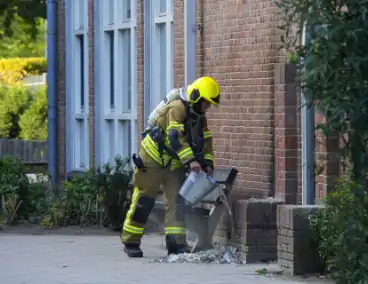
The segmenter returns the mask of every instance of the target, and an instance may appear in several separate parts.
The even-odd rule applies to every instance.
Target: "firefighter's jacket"
[[[170,103],[159,112],[157,118],[157,127],[161,130],[166,148],[170,149],[171,156],[167,151],[160,151],[159,144],[153,135],[147,135],[142,141],[142,147],[149,156],[160,165],[168,166],[172,170],[188,165],[192,161],[198,161],[202,167],[210,166],[213,167],[213,156],[212,135],[209,130],[206,117],[193,117],[188,114],[188,106],[181,100],[177,100]],[[173,151],[177,156],[172,155]]]

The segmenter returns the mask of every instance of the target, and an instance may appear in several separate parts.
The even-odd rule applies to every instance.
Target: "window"
[[[173,88],[173,7],[173,0],[159,0],[155,1],[145,0],[144,5],[144,14],[145,34],[144,49],[145,55],[144,62],[145,90],[144,88],[145,98],[145,121],[149,114],[166,95],[167,92]]]
[[[99,70],[96,79],[95,98],[96,108],[99,113],[96,117],[97,123],[96,148],[96,159],[101,164],[107,162],[113,162],[114,157],[118,154],[124,158],[131,157],[133,153],[137,151],[137,114],[136,47],[136,10],[137,0],[106,0],[97,2],[96,11],[100,11],[97,16],[97,20],[95,26],[97,30],[96,47],[96,70]]]
[[[67,159],[67,171],[78,170],[87,170],[89,167],[89,147],[88,114],[89,110],[88,105],[88,0],[75,1],[69,0],[66,3],[66,13],[67,17],[66,26],[67,48],[66,52],[67,64],[67,125],[67,147],[66,151]]]

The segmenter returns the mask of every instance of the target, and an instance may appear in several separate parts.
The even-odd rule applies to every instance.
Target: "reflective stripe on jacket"
[[[195,156],[188,142],[188,135],[184,130],[184,123],[187,116],[187,108],[181,100],[176,100],[163,108],[157,117],[157,124],[165,135],[165,146],[175,151],[179,159],[171,157],[166,153],[161,157],[159,151],[157,143],[154,142],[150,135],[147,135],[142,141],[142,146],[146,153],[155,161],[161,165],[163,161],[166,166],[171,159],[170,169],[173,170],[189,163],[195,160]],[[203,128],[203,138],[205,139],[203,151],[205,161],[209,163],[209,165],[213,165],[212,135],[208,128],[207,121],[205,118]],[[175,146],[173,145],[169,138],[170,131],[177,133],[177,142]]]

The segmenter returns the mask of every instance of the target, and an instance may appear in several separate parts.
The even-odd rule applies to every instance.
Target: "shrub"
[[[103,225],[108,226],[115,230],[120,229],[125,217],[126,212],[129,204],[128,193],[129,185],[132,175],[132,171],[125,169],[129,160],[116,156],[113,166],[108,163],[99,168],[95,171],[91,169],[83,175],[76,176],[65,182],[65,195],[58,198],[53,204],[41,223],[43,227],[50,228],[69,225],[76,225],[85,226],[94,225],[98,226]]]
[[[32,100],[28,108],[24,112],[20,118],[19,124],[20,126],[20,138],[27,140],[47,140],[48,134],[48,130],[47,126],[48,120],[48,109],[47,90],[46,86],[36,87],[32,93]]]
[[[337,182],[336,190],[328,195],[325,200],[325,207],[317,212],[315,216],[311,218],[311,229],[318,244],[319,253],[322,259],[326,262],[327,268],[331,273],[333,278],[337,284],[348,284],[346,283],[362,284],[368,282],[368,202],[367,189],[350,179],[346,178]]]
[[[31,75],[39,75],[43,73],[47,72],[47,62],[45,58],[39,57],[40,58],[34,57],[36,58],[18,58],[4,59],[0,59],[0,84],[13,84],[20,81],[25,77]]]
[[[27,195],[28,187],[28,181],[25,172],[25,168],[22,162],[18,159],[6,158],[0,159],[0,192],[2,203],[3,209],[5,216],[6,223],[13,224],[16,222],[20,214],[24,213],[25,205],[24,200]]]
[[[18,7],[12,11],[17,12],[10,15],[8,12],[0,14],[0,21],[1,25],[0,34],[1,41],[0,42],[0,58],[29,57],[33,57],[44,56],[46,45],[46,34],[47,30],[45,19],[32,17],[32,26],[30,24],[17,14],[19,11],[20,6],[25,6],[23,7],[29,14],[29,9],[35,6],[35,5],[18,5]],[[0,3],[9,3],[9,1],[3,1]],[[8,21],[9,17],[12,17],[12,21]],[[8,9],[2,7],[4,12]],[[42,1],[36,1],[39,3]]]
[[[0,138],[10,138],[8,139],[20,138],[28,140],[47,140],[47,87],[45,86],[31,88],[16,84],[15,85],[3,86],[0,85]]]
[[[40,215],[45,212],[46,203],[46,196],[45,194],[48,188],[48,183],[38,183],[30,184],[26,174],[28,170],[20,158],[4,157],[0,159],[0,192],[2,208],[4,215],[5,223],[13,225],[20,220],[29,220],[29,217],[33,217],[36,215]]]
[[[21,130],[20,129],[19,120],[29,105],[31,101],[31,95],[30,90],[20,85],[1,86],[0,84],[0,138],[7,138],[11,139],[16,138],[19,136]]]
[[[102,203],[105,215],[107,220],[107,224],[114,230],[120,230],[128,209],[129,205],[128,191],[130,182],[132,178],[132,171],[126,169],[130,159],[121,159],[118,155],[114,162],[115,166],[113,168],[109,163],[103,165],[102,169],[97,169],[96,180],[96,184],[102,199]]]

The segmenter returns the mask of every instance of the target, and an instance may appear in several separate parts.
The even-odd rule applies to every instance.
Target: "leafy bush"
[[[0,44],[0,58],[29,57],[36,57],[45,55],[46,45],[46,24],[44,19],[40,19],[34,18],[32,20],[34,27],[28,23],[18,15],[14,13],[14,17],[11,23],[8,22],[11,34],[9,34],[4,26],[0,29],[0,35],[1,39]],[[0,14],[0,23],[6,23],[5,19],[8,14],[9,9],[5,14],[5,17]],[[28,10],[31,5],[27,5]]]
[[[21,220],[29,220],[30,217],[44,213],[46,205],[46,196],[45,194],[48,188],[48,183],[40,183],[30,184],[30,183],[26,175],[27,169],[21,159],[8,157],[0,158],[0,192],[2,208],[5,219],[5,223],[10,224],[14,224]]]
[[[331,273],[337,284],[346,284],[350,283],[359,284],[368,283],[368,244],[367,240],[368,236],[368,190],[359,184],[347,178],[338,181],[335,192],[329,194],[325,200],[325,207],[318,212],[315,216],[311,218],[311,228],[318,243],[318,247],[320,255],[327,265],[327,268]]]
[[[36,87],[32,93],[32,100],[29,106],[20,117],[19,126],[20,124],[20,138],[27,140],[47,140],[48,134],[48,130],[47,126],[48,120],[48,109],[47,90],[46,86]]]
[[[129,203],[129,184],[132,176],[132,172],[126,169],[129,160],[116,156],[113,166],[108,163],[104,165],[96,171],[90,170],[84,175],[76,176],[65,182],[65,195],[58,198],[51,207],[41,224],[43,227],[50,228],[69,225],[76,225],[85,226],[94,225],[98,226],[103,225],[108,226],[115,230],[119,230],[124,220]]]
[[[28,140],[47,140],[47,87],[45,86],[30,88],[25,87],[21,85],[0,86],[0,138],[7,138],[11,139],[18,138],[22,138]]]
[[[31,95],[28,89],[20,85],[2,86],[0,84],[0,138],[7,138],[11,139],[16,138],[19,136],[21,129],[20,130],[19,120],[21,116],[29,105],[31,101]]]
[[[100,191],[99,191],[102,199],[102,203],[107,222],[114,230],[120,230],[128,209],[129,207],[128,189],[132,178],[132,171],[128,170],[127,167],[129,159],[122,160],[118,155],[114,161],[115,166],[113,167],[107,163],[102,168],[97,170],[96,179],[96,184]]]
[[[18,58],[4,59],[0,59],[0,84],[13,84],[18,82],[27,76],[32,75],[40,75],[43,73],[47,72],[47,62],[45,58],[41,57],[37,58]]]
[[[16,222],[21,212],[24,213],[25,206],[24,199],[26,198],[28,189],[28,182],[27,177],[25,173],[25,168],[23,163],[18,159],[5,158],[0,160],[0,191],[4,213],[5,213],[6,222],[12,224]]]
[[[9,1],[1,1],[0,9],[0,13],[2,16],[0,19],[2,29],[6,35],[10,36],[19,31],[14,27],[14,23],[21,19],[22,29],[26,32],[33,38],[37,35],[39,22],[42,19],[46,19],[47,15],[46,10],[47,1],[41,0],[30,0],[26,1],[22,0],[13,0]]]

